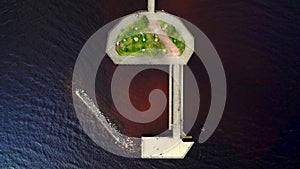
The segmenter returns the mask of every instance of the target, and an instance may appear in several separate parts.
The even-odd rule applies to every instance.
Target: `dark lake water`
[[[213,136],[205,144],[196,144],[189,153],[184,160],[147,160],[122,158],[109,153],[98,146],[85,134],[78,121],[73,107],[71,89],[72,72],[78,55],[81,49],[90,36],[108,22],[141,9],[146,9],[146,1],[122,1],[112,0],[108,2],[103,0],[25,0],[21,1],[13,0],[1,0],[0,5],[0,142],[0,168],[104,168],[108,169],[123,168],[161,168],[248,169],[296,169],[300,164],[300,117],[299,98],[300,90],[299,86],[300,54],[299,46],[300,38],[300,2],[295,0],[275,1],[262,1],[258,0],[240,1],[201,1],[195,0],[175,1],[159,0],[157,8],[179,16],[188,20],[199,27],[210,39],[218,52],[223,63],[226,74],[228,86],[228,96],[225,111],[220,124]]]

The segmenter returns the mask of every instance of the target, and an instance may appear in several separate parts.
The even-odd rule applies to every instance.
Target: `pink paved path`
[[[161,28],[159,24],[156,20],[150,20],[149,23],[148,28],[154,32],[156,34],[157,34],[161,41],[164,45],[167,51],[169,56],[179,56],[180,54],[180,52],[176,45],[174,44],[168,36]]]

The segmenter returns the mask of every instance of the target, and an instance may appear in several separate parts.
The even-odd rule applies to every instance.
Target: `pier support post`
[[[155,0],[148,0],[148,11],[151,12],[155,12]]]

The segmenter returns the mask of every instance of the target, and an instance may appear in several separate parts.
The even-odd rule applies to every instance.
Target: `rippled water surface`
[[[299,69],[300,7],[300,2],[291,0],[283,1],[262,1],[258,0],[240,1],[201,1],[195,0],[179,1],[170,1],[162,0],[156,3],[158,8],[177,15],[190,21],[199,27],[211,40],[218,52],[224,65],[228,84],[228,99],[223,118],[215,134],[203,145],[196,144],[184,160],[151,160],[127,159],[110,154],[99,147],[84,133],[77,119],[73,106],[71,95],[71,83],[73,66],[82,47],[91,35],[104,25],[112,20],[146,7],[146,1],[129,1],[57,0],[53,1],[47,0],[40,1],[36,0],[1,0],[0,5],[0,128],[0,168],[104,168],[108,169],[123,168],[166,168],[242,169],[249,168],[294,169],[300,162],[300,141],[299,89]]]

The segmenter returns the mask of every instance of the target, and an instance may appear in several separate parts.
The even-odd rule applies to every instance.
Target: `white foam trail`
[[[114,128],[114,124],[109,121],[100,111],[96,106],[92,100],[84,90],[80,89],[76,89],[75,92],[75,93],[81,100],[96,116],[98,120],[107,131],[113,138],[114,139],[116,144],[118,143],[120,145],[124,148],[134,151],[133,141],[131,138],[124,135],[120,134],[121,133]]]

